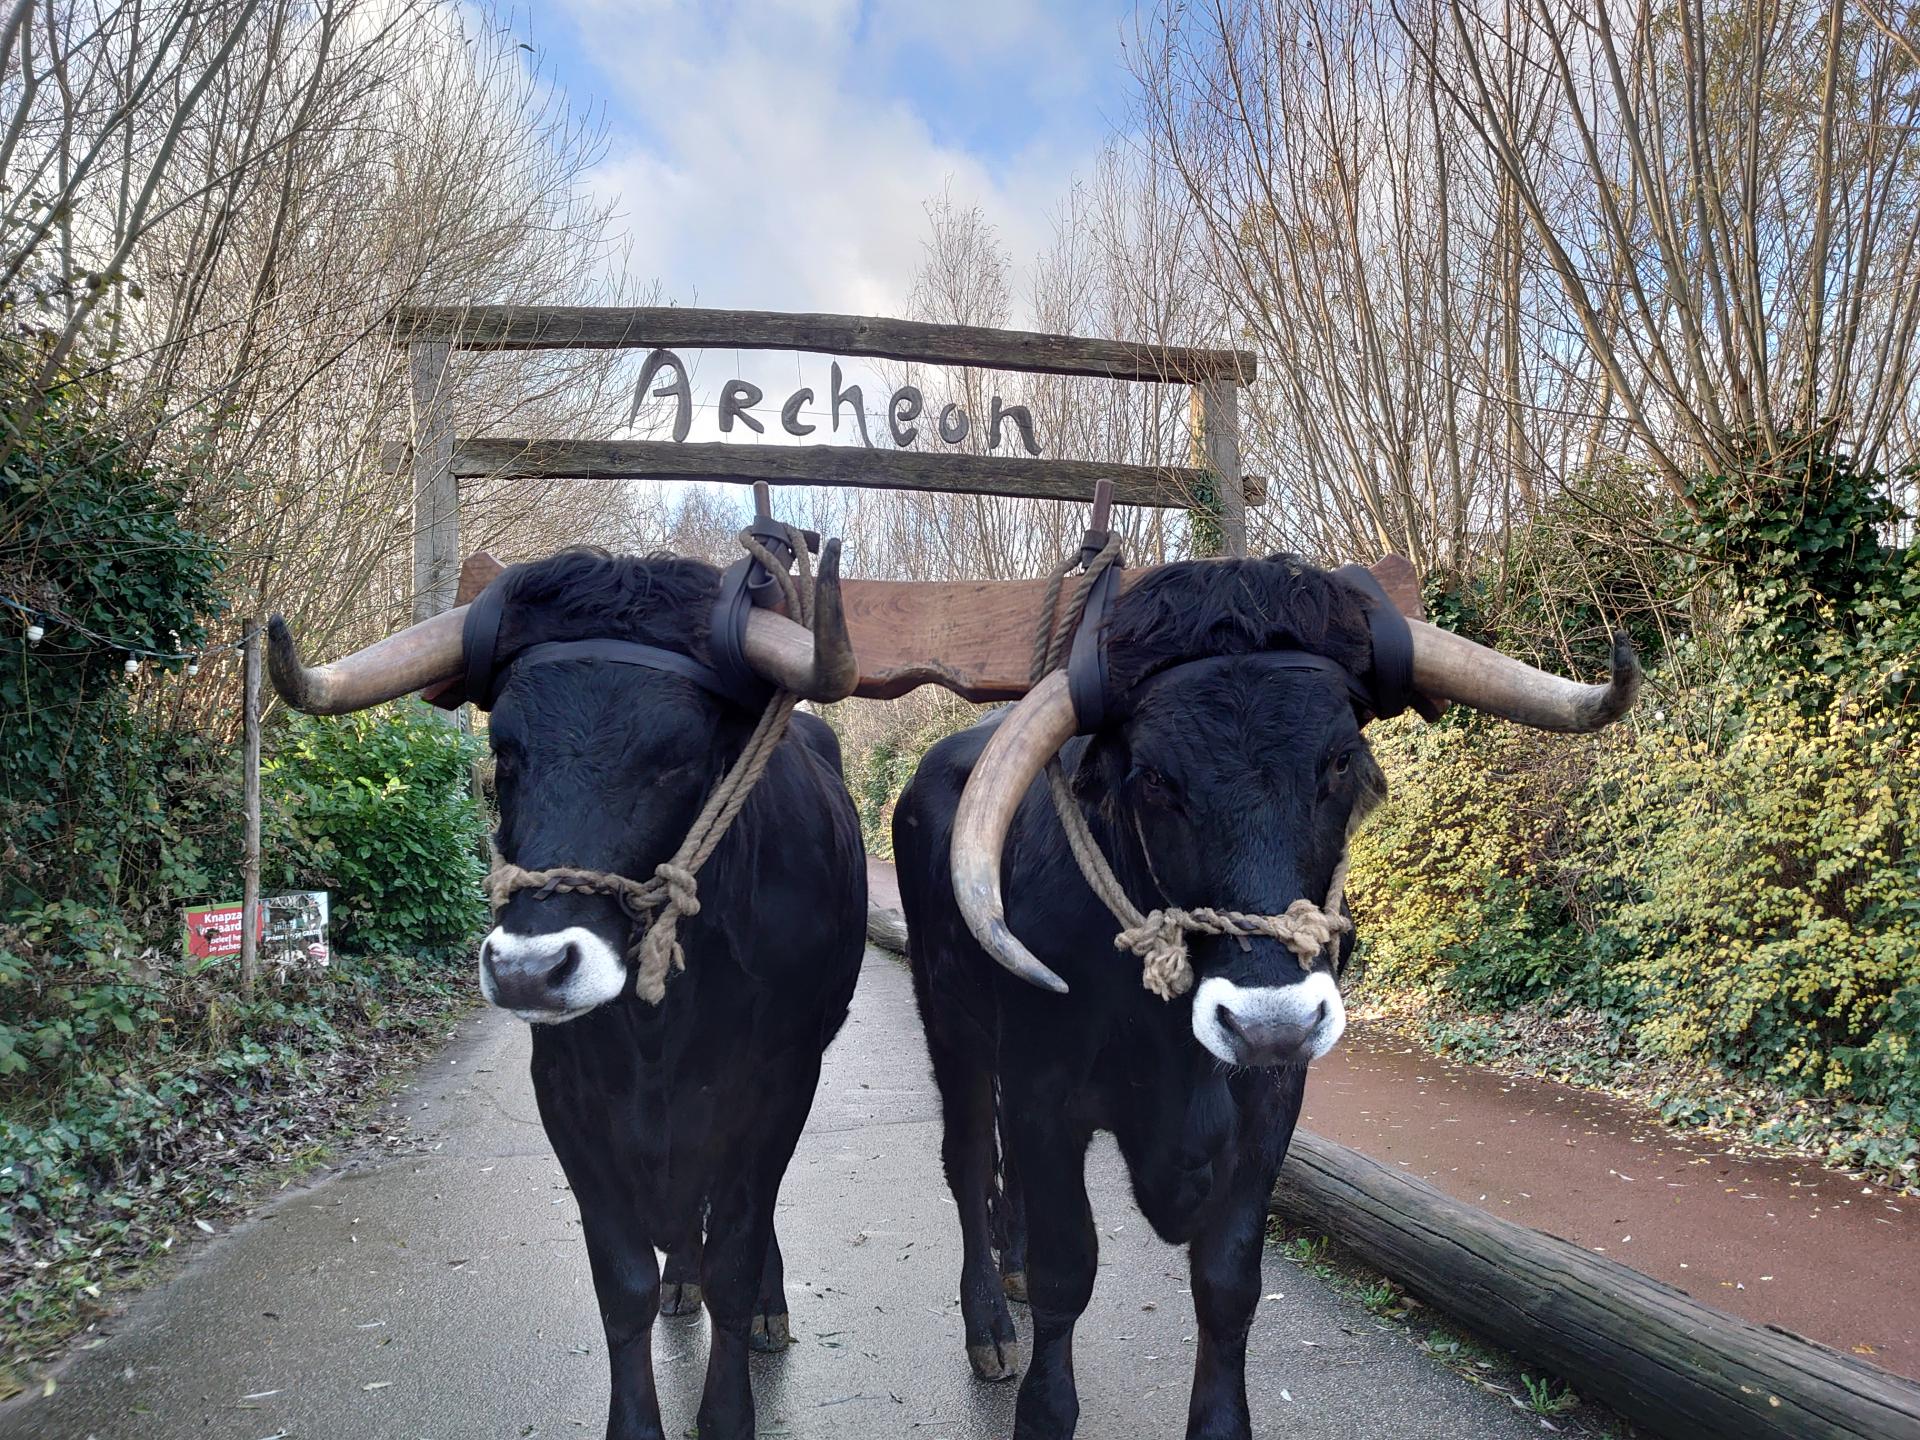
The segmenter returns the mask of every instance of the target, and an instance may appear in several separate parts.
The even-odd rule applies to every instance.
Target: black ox
[[[668,1252],[666,1303],[675,1312],[707,1305],[712,1339],[697,1428],[703,1438],[754,1435],[747,1352],[786,1344],[787,1310],[773,1216],[777,1192],[815,1094],[823,1052],[847,1015],[864,945],[866,894],[863,848],[832,731],[814,716],[797,713],[760,782],[697,879],[704,904],[678,928],[686,959],[656,1006],[635,996],[629,947],[640,925],[606,894],[520,890],[507,898],[480,950],[480,983],[488,1000],[533,1023],[532,1078],[543,1123],[578,1201],[611,1363],[610,1438],[662,1437],[651,1357],[651,1328],[664,1298],[655,1249]],[[303,668],[283,625],[274,630],[272,656],[276,685],[299,708],[332,713],[361,707],[426,684],[451,681],[491,710],[502,860],[530,871],[563,868],[645,879],[676,850],[711,789],[745,746],[758,712],[714,674],[708,634],[720,573],[702,562],[573,551],[507,572],[476,605],[438,617],[331,667]],[[851,658],[839,620],[836,550],[823,563],[814,637],[771,612],[755,612],[746,626],[745,661],[759,675],[805,694],[832,699],[850,687]]]
[[[1116,921],[1080,875],[1039,769],[1058,751],[1078,807],[1139,911],[1177,905],[1281,916],[1300,898],[1322,905],[1351,832],[1386,788],[1361,732],[1387,689],[1465,703],[1547,729],[1597,729],[1630,705],[1638,678],[1631,651],[1617,643],[1611,686],[1576,686],[1417,622],[1398,630],[1398,683],[1384,686],[1373,648],[1400,624],[1377,599],[1324,572],[1282,559],[1173,565],[1151,573],[1115,601],[1105,626],[1107,718],[1081,739],[1068,686],[1056,675],[1020,703],[933,747],[900,800],[892,825],[916,991],[944,1110],[943,1159],[963,1230],[961,1296],[969,1360],[983,1379],[1011,1378],[1020,1362],[1006,1295],[1030,1299],[1034,1347],[1016,1403],[1019,1440],[1072,1435],[1079,1415],[1070,1347],[1094,1285],[1098,1244],[1084,1185],[1084,1154],[1095,1129],[1115,1134],[1140,1210],[1164,1241],[1187,1246],[1198,1330],[1188,1436],[1250,1436],[1244,1357],[1257,1300],[1267,1201],[1301,1107],[1307,1063],[1335,1046],[1346,1022],[1336,976],[1353,941],[1307,965],[1274,939],[1190,936],[1193,989],[1170,1003],[1143,989],[1139,960],[1115,950]],[[995,1181],[995,1115],[1005,1150],[1001,1184]]]

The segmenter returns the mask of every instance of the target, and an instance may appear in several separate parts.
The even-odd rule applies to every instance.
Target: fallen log
[[[871,944],[896,954],[905,955],[907,948],[907,929],[903,913],[899,908],[871,901],[868,908],[867,937]]]
[[[1629,1268],[1550,1235],[1500,1219],[1472,1205],[1454,1200],[1426,1183],[1308,1132],[1297,1131],[1271,1200],[1273,1213],[1330,1236],[1429,1305],[1660,1436],[1762,1440],[1845,1437],[1849,1440],[1920,1440],[1920,1386],[1782,1329],[1744,1322]]]

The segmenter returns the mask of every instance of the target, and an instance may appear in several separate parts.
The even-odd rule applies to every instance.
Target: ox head
[[[714,783],[753,727],[759,713],[713,674],[707,633],[721,574],[709,564],[667,556],[639,559],[577,549],[513,569],[493,582],[492,593],[328,666],[307,668],[280,616],[269,622],[269,663],[275,688],[288,703],[311,713],[343,713],[429,686],[463,685],[466,698],[492,709],[490,735],[501,821],[495,844],[502,860],[527,870],[570,869],[643,879],[676,851]],[[480,984],[486,999],[531,1022],[568,1021],[628,990],[631,920],[614,897],[590,892],[522,890],[506,899],[479,951]],[[853,665],[838,596],[838,541],[829,541],[819,561],[812,633],[769,609],[747,615],[741,652],[747,667],[769,685],[815,699],[839,699],[851,689]],[[475,666],[476,618],[486,613],[486,663]]]
[[[1373,713],[1374,639],[1362,595],[1327,573],[1280,558],[1165,566],[1115,601],[1106,629],[1108,706],[1075,774],[1076,793],[1105,820],[1115,872],[1142,908],[1213,909],[1282,916],[1297,899],[1323,905],[1351,834],[1387,788],[1361,732]],[[1352,937],[1307,964],[1272,939],[1191,935],[1191,1026],[1197,1042],[1222,1061],[1243,1065],[1298,1064],[1323,1055],[1339,1040],[1346,1018],[1335,977]],[[1003,967],[1046,989],[1067,988],[1007,928],[1000,886],[1002,848],[1020,798],[1046,763],[1081,726],[1064,674],[1054,673],[1011,710],[976,764],[956,814],[952,859],[956,898],[973,934]],[[1625,712],[1637,691],[1638,669],[1630,648],[1617,641],[1612,682],[1591,687],[1561,680],[1444,631],[1411,620],[1411,689],[1430,700],[1452,700],[1543,729],[1595,730]]]

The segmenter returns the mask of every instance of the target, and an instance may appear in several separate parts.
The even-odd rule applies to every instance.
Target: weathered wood
[[[867,937],[869,943],[895,954],[905,955],[907,948],[907,930],[903,911],[896,907],[870,901],[868,910]]]
[[[1243,496],[1239,442],[1239,385],[1212,379],[1194,387],[1190,409],[1194,443],[1194,462],[1214,474],[1223,555],[1244,558],[1247,554],[1246,514]]]
[[[402,343],[429,341],[473,349],[713,348],[791,350],[1006,370],[1191,384],[1218,378],[1248,383],[1257,376],[1257,359],[1247,351],[1182,347],[848,315],[658,307],[476,306],[466,307],[402,307],[394,313],[395,338]]]
[[[256,985],[258,933],[260,926],[261,830],[261,759],[260,704],[262,647],[258,624],[251,617],[243,621],[243,802],[244,818],[242,870],[243,890],[240,954],[240,988],[243,995],[251,997]]]
[[[1920,1386],[1783,1330],[1741,1321],[1608,1259],[1445,1196],[1434,1187],[1307,1132],[1296,1132],[1271,1203],[1275,1213],[1330,1235],[1425,1302],[1661,1436],[1738,1440],[1920,1440]]]
[[[1207,471],[1184,467],[1156,468],[1014,456],[990,457],[832,445],[768,446],[650,441],[578,441],[483,438],[462,441],[453,449],[450,466],[458,477],[664,479],[892,488],[1083,501],[1097,479],[1112,479],[1118,503],[1184,509],[1209,481]],[[1247,504],[1262,504],[1266,490],[1262,477],[1245,477]],[[404,463],[405,447],[391,447],[384,455],[391,466]]]
[[[842,580],[842,606],[860,674],[855,696],[891,700],[925,684],[938,684],[969,700],[985,704],[1016,699],[1028,692],[1032,641],[1049,582],[1036,580],[943,582]],[[1411,566],[1402,556],[1389,555],[1369,567],[1392,601],[1408,616],[1420,615],[1419,587]],[[504,566],[495,557],[479,551],[463,565],[459,596],[462,605],[475,597]],[[1122,571],[1122,591],[1153,571],[1148,567]],[[1064,588],[1059,603],[1064,608],[1071,591]],[[441,687],[422,696],[432,699]]]
[[[446,343],[422,343],[409,346],[409,362],[413,437],[410,454],[414,501],[413,619],[418,622],[452,607],[460,558],[458,483],[453,463],[455,448],[447,374],[451,349]]]

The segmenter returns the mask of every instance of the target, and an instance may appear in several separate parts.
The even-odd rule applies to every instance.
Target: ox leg
[[[1023,1182],[1029,1239],[1027,1282],[1033,1325],[1033,1353],[1017,1399],[1014,1440],[1064,1440],[1074,1434],[1079,1411],[1073,1364],[1073,1332],[1093,1293],[1098,1253],[1097,1235],[1086,1193],[1084,1167],[1090,1131],[1066,1119],[1063,1105],[1014,1093],[1007,1107],[1007,1137]]]
[[[1002,1139],[1000,1184],[994,1196],[993,1215],[994,1246],[998,1254],[1002,1287],[1008,1299],[1023,1303],[1027,1302],[1027,1232],[1024,1202],[1017,1160]],[[998,1117],[998,1105],[996,1101],[996,1123],[1003,1136],[1005,1127]]]
[[[944,1171],[959,1214],[963,1245],[960,1297],[966,1348],[970,1364],[978,1379],[995,1382],[1012,1379],[1019,1373],[1020,1359],[1017,1334],[994,1263],[989,1201],[993,1185],[994,1097],[990,1073],[938,1038],[929,1026],[927,1040],[942,1104],[942,1157]]]
[[[700,1280],[703,1258],[702,1233],[696,1228],[690,1239],[671,1248],[667,1254],[662,1278],[660,1311],[667,1316],[681,1316],[697,1314],[701,1308],[703,1296]]]
[[[651,1331],[659,1301],[659,1274],[653,1246],[636,1232],[631,1215],[618,1212],[607,1218],[590,1218],[583,1206],[583,1226],[593,1280],[609,1352],[611,1390],[606,1440],[664,1440],[652,1362]]]
[[[1188,1440],[1250,1440],[1251,1426],[1245,1374],[1248,1337],[1260,1297],[1268,1201],[1300,1108],[1304,1076],[1297,1072],[1244,1072],[1235,1085],[1246,1143],[1242,1144],[1223,1205],[1195,1235],[1189,1246],[1190,1277],[1197,1324],[1195,1366],[1187,1431]]]
[[[791,1342],[789,1311],[784,1291],[784,1263],[776,1233],[770,1233],[749,1334],[750,1348],[757,1352],[770,1353],[784,1350]]]
[[[742,1137],[734,1154],[722,1158],[719,1181],[711,1197],[702,1278],[711,1327],[708,1363],[697,1421],[699,1440],[754,1440],[754,1407],[748,1369],[752,1324],[773,1237],[773,1218],[779,1185],[796,1145],[818,1083],[819,1055],[806,1062],[772,1068],[766,1077],[769,1100],[759,1125]]]

